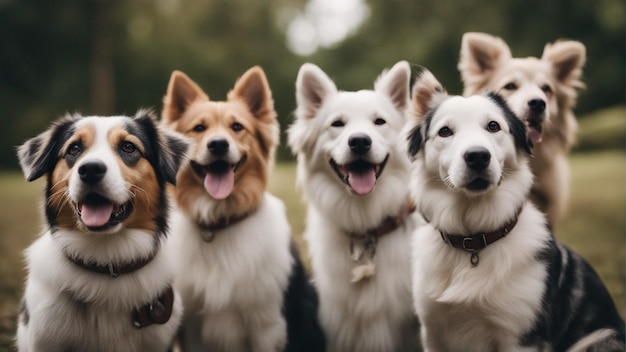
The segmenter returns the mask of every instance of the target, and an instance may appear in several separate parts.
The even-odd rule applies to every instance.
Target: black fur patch
[[[409,156],[414,157],[424,145],[426,141],[430,127],[431,122],[435,113],[438,109],[439,105],[427,111],[424,117],[423,121],[412,129],[408,136],[409,145],[408,150]]]
[[[314,352],[318,351],[323,352],[325,349],[325,337],[322,329],[318,321],[318,298],[317,293],[311,284],[301,261],[297,250],[293,242],[291,245],[291,253],[294,262],[289,280],[288,286],[283,299],[283,314],[287,323],[287,345],[285,351],[292,352]]]
[[[505,100],[499,95],[495,93],[490,93],[486,95],[502,110],[505,117],[508,123],[511,133],[514,137],[515,142],[516,146],[519,150],[524,150],[529,156],[531,153],[531,147],[527,135],[527,128],[525,124],[515,115],[509,107]]]

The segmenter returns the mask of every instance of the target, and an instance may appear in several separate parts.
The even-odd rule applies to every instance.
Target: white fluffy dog
[[[414,234],[413,291],[416,310],[420,319],[422,340],[426,351],[606,351],[623,350],[624,326],[608,292],[588,263],[555,240],[548,227],[545,218],[527,198],[533,182],[529,161],[530,148],[524,123],[514,115],[500,96],[493,94],[467,97],[447,96],[433,75],[426,71],[418,79],[412,91],[417,122],[409,134],[409,152],[415,158],[411,180],[411,191],[422,214],[430,224],[419,228]]]
[[[319,68],[312,64],[304,64],[299,71],[296,84],[297,100],[296,120],[289,130],[289,144],[298,158],[297,182],[303,187],[308,203],[307,226],[305,234],[311,256],[314,282],[320,296],[320,319],[326,334],[329,351],[404,351],[418,348],[417,321],[412,309],[410,286],[410,264],[409,235],[421,220],[408,201],[409,162],[399,134],[406,123],[405,112],[409,104],[410,67],[407,62],[399,62],[379,77],[372,90],[352,92],[339,91],[332,80]]]

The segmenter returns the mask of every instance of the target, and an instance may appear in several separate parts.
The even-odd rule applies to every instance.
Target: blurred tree
[[[460,76],[456,68],[462,33],[466,31],[483,31],[500,36],[508,42],[515,56],[540,55],[545,43],[561,38],[581,40],[589,49],[584,78],[590,88],[581,94],[578,112],[585,112],[605,106],[624,103],[624,2],[616,0],[512,0],[497,2],[482,0],[404,0],[368,1],[369,15],[359,30],[343,42],[307,57],[296,56],[286,48],[285,34],[288,24],[309,0],[99,0],[0,0],[0,118],[4,125],[0,132],[0,168],[17,167],[14,146],[42,131],[52,119],[66,111],[80,111],[86,114],[134,113],[139,107],[150,106],[159,111],[171,70],[182,69],[201,85],[213,99],[223,99],[238,77],[252,65],[261,65],[269,78],[283,132],[291,119],[295,107],[294,82],[300,65],[305,61],[315,62],[334,78],[341,89],[358,89],[372,87],[373,80],[383,69],[402,59],[430,68],[452,92],[461,92]],[[278,158],[289,158],[290,154],[283,142]]]

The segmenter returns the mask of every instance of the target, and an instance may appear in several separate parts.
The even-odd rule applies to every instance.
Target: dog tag
[[[365,264],[360,265],[352,269],[352,276],[351,283],[356,283],[363,280],[375,275],[375,265],[371,260],[367,259]]]
[[[351,241],[349,249],[350,253],[350,256],[353,261],[356,262],[360,261],[365,251],[365,248],[362,243],[353,241]]]
[[[211,243],[215,236],[215,232],[212,231],[207,229],[208,230],[202,230],[201,232],[201,236],[203,240],[207,243]]]

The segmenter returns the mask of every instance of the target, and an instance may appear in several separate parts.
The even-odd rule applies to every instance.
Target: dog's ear
[[[191,103],[198,100],[209,100],[209,98],[199,86],[184,73],[176,70],[172,72],[165,97],[163,99],[163,107],[162,118],[164,123],[169,124],[178,120],[188,108]]]
[[[296,99],[297,105],[296,116],[299,118],[310,119],[314,117],[324,101],[329,95],[337,92],[336,84],[316,65],[309,63],[304,63],[300,69],[296,81]]]
[[[400,61],[394,65],[391,69],[385,71],[379,76],[374,85],[375,90],[388,96],[398,111],[404,112],[409,104],[409,94],[411,73],[409,64],[405,61]]]
[[[23,144],[17,148],[17,154],[20,165],[27,181],[31,182],[52,171],[58,161],[60,149],[68,138],[70,137],[73,123],[81,116],[77,114],[73,115],[68,114],[55,121],[49,129],[35,137],[28,140]]]
[[[161,151],[159,163],[162,168],[166,182],[176,185],[176,175],[183,162],[186,158],[191,145],[190,141],[181,134],[165,128],[160,128],[161,140]]]
[[[556,79],[563,84],[578,88],[584,87],[584,83],[580,81],[582,70],[586,60],[586,49],[584,45],[577,41],[558,41],[553,44],[547,44],[544,49],[543,54],[541,59],[548,62],[552,65]]]
[[[413,86],[411,99],[413,111],[413,115],[417,120],[421,122],[428,111],[442,99],[440,98],[447,96],[447,92],[431,72],[427,70],[423,70],[417,77]]]
[[[228,99],[241,99],[247,106],[250,112],[258,119],[264,122],[268,122],[276,119],[276,114],[274,110],[274,103],[269,85],[265,74],[261,67],[255,66],[245,72],[237,81],[233,89],[228,94]]]
[[[158,127],[155,114],[151,109],[140,109],[134,116],[134,121],[140,125],[146,134],[144,143],[150,144],[146,157],[153,165],[161,175],[161,179],[172,184],[176,184],[176,175],[181,164],[186,158],[191,145],[191,141],[182,135],[166,127]]]
[[[489,78],[491,74],[504,60],[508,60],[512,57],[511,52],[507,44],[502,39],[484,33],[468,32],[463,35],[459,62],[458,67],[465,85],[465,95],[475,94],[479,91]]]

